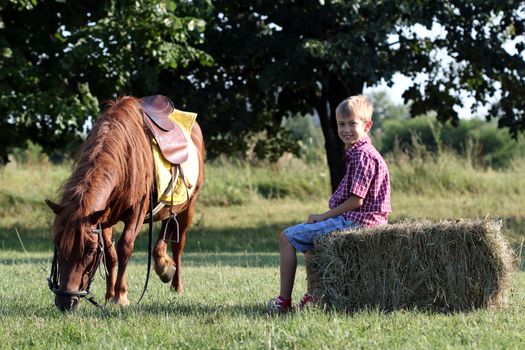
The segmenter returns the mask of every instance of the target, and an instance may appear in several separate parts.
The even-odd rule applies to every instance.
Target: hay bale
[[[480,308],[503,307],[506,303],[510,286],[517,261],[516,256],[501,234],[501,221],[480,220],[436,221],[411,221],[374,228],[365,228],[348,232],[335,232],[318,240],[313,255],[305,262],[315,287],[314,295],[320,297],[322,302],[339,310],[351,312],[362,309],[378,309],[384,311],[413,308],[443,312],[467,311]]]

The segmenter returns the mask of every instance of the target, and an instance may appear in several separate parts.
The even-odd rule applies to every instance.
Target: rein
[[[103,307],[94,298],[90,291],[90,287],[101,261],[104,260],[104,268],[105,266],[105,250],[101,224],[100,223],[96,229],[92,229],[91,232],[98,235],[98,239],[97,250],[94,265],[89,274],[89,278],[87,286],[84,290],[72,291],[64,291],[59,289],[59,282],[58,253],[57,247],[55,245],[50,275],[48,278],[48,287],[54,294],[59,296],[85,298],[94,305],[98,307]],[[107,270],[105,270],[106,276],[108,275]]]
[[[98,235],[97,253],[96,254],[94,266],[90,272],[88,284],[85,290],[71,291],[66,291],[60,290],[59,285],[58,251],[57,247],[55,245],[50,275],[47,280],[49,289],[56,295],[67,297],[72,297],[85,298],[95,306],[100,308],[104,307],[94,299],[94,297],[90,291],[91,284],[94,279],[96,270],[98,269],[102,260],[106,278],[108,275],[105,259],[105,249],[101,224],[99,223],[97,228],[91,230],[91,233]],[[147,290],[151,267],[152,243],[153,219],[153,191],[150,191],[150,203],[149,210],[150,216],[149,220],[148,241],[148,250],[147,273],[144,288],[140,298],[137,304],[141,301]]]
[[[59,289],[59,277],[60,277],[58,265],[58,250],[56,246],[54,248],[54,252],[51,267],[50,275],[47,279],[49,289],[56,295],[68,297],[72,297],[85,298],[95,306],[103,309],[103,306],[95,300],[90,290],[90,287],[94,279],[96,271],[100,266],[102,259],[106,278],[108,275],[105,259],[105,250],[101,224],[99,224],[97,229],[92,229],[91,232],[98,235],[97,253],[96,254],[94,266],[90,272],[88,284],[85,290],[71,291],[64,291]],[[147,290],[151,269],[152,247],[153,216],[153,191],[150,191],[149,221],[148,238],[148,248],[147,271],[143,291],[137,303],[138,305],[143,298]],[[176,218],[173,218],[178,225]]]
[[[140,303],[147,290],[149,279],[151,267],[152,244],[153,219],[153,189],[150,189],[150,197],[149,214],[149,218],[148,241],[148,252],[147,269],[146,278],[144,286],[143,291],[137,303],[138,304]]]
[[[102,260],[104,260],[103,264],[105,271],[105,276],[108,276],[105,259],[105,250],[101,224],[99,223],[96,229],[92,229],[91,233],[98,235],[98,242],[96,255],[94,264],[92,269],[89,273],[89,278],[87,286],[84,290],[72,291],[64,291],[60,290],[59,283],[60,276],[58,262],[58,250],[55,245],[50,275],[48,278],[48,287],[54,294],[59,296],[85,298],[94,305],[101,308],[104,307],[96,301],[90,291],[91,284],[94,279],[96,271],[99,267]],[[148,249],[147,272],[144,287],[141,295],[137,303],[140,303],[147,290],[150,274],[151,267],[152,245],[153,217],[156,211],[160,211],[164,205],[159,203],[155,209],[153,209],[153,187],[150,190],[150,203],[148,217],[149,221],[148,244]],[[163,237],[164,241],[169,241],[179,243],[180,238],[179,225],[176,215],[173,210],[173,188],[170,209],[170,216],[165,228]],[[167,229],[172,219],[177,226],[177,240],[173,241],[166,237]],[[176,168],[181,175],[186,188],[187,200],[184,210],[189,207],[190,199],[188,190],[189,186],[184,176],[179,162]],[[175,166],[172,169],[172,181],[175,181],[176,178],[173,173]],[[145,120],[147,118],[145,113],[144,113]]]

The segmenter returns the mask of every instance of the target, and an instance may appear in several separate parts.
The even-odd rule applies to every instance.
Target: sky
[[[393,78],[394,85],[390,88],[385,82],[371,87],[367,87],[364,89],[364,93],[370,93],[374,91],[386,91],[391,100],[396,104],[405,104],[402,95],[412,84],[412,80],[402,74],[396,73]],[[466,107],[456,106],[455,110],[457,110],[460,118],[465,119],[469,119],[475,117],[484,117],[488,111],[488,107],[482,108],[473,114],[470,110],[470,106],[474,103],[474,99],[465,95],[461,98]]]
[[[390,88],[385,82],[371,87],[367,87],[363,90],[365,94],[377,91],[386,91],[391,100],[396,104],[405,104],[402,95],[412,84],[412,80],[402,74],[396,73],[393,78],[394,85]],[[459,117],[463,119],[469,119],[475,117],[484,117],[488,111],[487,107],[482,108],[474,114],[470,112],[470,107],[473,103],[474,99],[465,95],[462,97],[462,101],[465,105],[465,107],[461,108],[457,105],[454,109],[458,111]]]
[[[373,86],[365,88],[364,93],[369,93],[376,90],[386,91],[394,103],[399,104],[405,103],[402,97],[403,92],[409,88],[412,84],[412,80],[402,74],[396,73],[393,78],[393,86],[389,87],[386,82]],[[490,103],[480,108],[472,114],[470,108],[475,101],[473,97],[468,96],[466,92],[460,94],[464,107],[456,106],[454,108],[458,113],[460,118],[465,119],[476,117],[485,117],[488,113]],[[433,39],[446,36],[446,30],[436,22],[430,29],[418,24],[408,29],[413,31],[420,37],[425,37]],[[512,40],[505,43],[503,47],[509,54],[513,55],[518,53],[515,46],[519,42],[525,40],[525,36],[520,36]],[[437,58],[446,64],[454,60],[444,51],[442,52],[437,52]],[[398,41],[396,37],[392,35],[391,42]],[[494,102],[500,97],[497,93],[494,100],[489,102]],[[521,55],[525,61],[525,53]]]

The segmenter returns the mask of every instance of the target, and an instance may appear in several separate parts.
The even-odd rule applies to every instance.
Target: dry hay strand
[[[447,313],[485,308],[500,308],[506,305],[513,276],[517,266],[517,257],[501,233],[501,221],[476,219],[464,219],[435,222],[425,221],[410,221],[374,228],[364,228],[347,232],[336,232],[318,239],[313,253],[306,262],[315,295],[325,304],[338,310],[350,312],[365,309],[377,309],[383,311],[390,311],[398,309],[420,309]]]

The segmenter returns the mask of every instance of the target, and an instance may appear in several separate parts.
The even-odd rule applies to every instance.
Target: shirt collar
[[[368,144],[371,144],[371,141],[368,135],[366,135],[354,143],[351,147],[346,149],[345,154],[348,157],[354,151]]]

